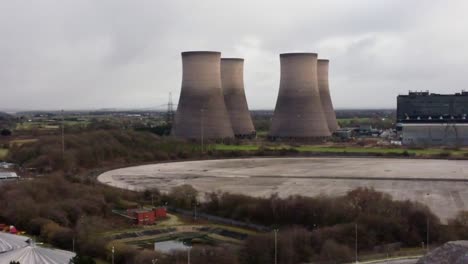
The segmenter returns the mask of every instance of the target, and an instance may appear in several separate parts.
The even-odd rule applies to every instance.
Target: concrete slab
[[[157,188],[162,191],[168,191],[173,187],[183,184],[189,184],[202,192],[220,191],[245,194],[255,196],[267,196],[276,193],[282,197],[296,194],[308,196],[327,195],[342,195],[352,189],[359,187],[371,187],[375,189],[392,195],[394,199],[419,201],[427,205],[444,221],[453,216],[460,210],[468,210],[468,165],[467,161],[446,160],[400,159],[370,158],[259,158],[215,160],[180,162],[164,163],[124,168],[105,172],[98,177],[99,181],[115,187],[136,190],[143,190],[147,188]]]

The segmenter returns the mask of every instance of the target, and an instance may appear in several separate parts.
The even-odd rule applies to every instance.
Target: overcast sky
[[[274,109],[279,85],[279,53],[297,51],[318,53],[319,57],[330,59],[330,86],[335,108],[396,108],[396,96],[409,90],[428,90],[439,93],[449,93],[467,89],[468,61],[468,1],[460,0],[443,1],[417,0],[380,1],[376,0],[309,1],[203,0],[150,0],[146,1],[132,0],[39,0],[5,0],[0,2],[0,109],[88,109],[111,108],[164,108],[170,91],[177,103],[181,84],[181,61],[180,52],[190,50],[220,50],[225,57],[245,57],[245,84],[248,103],[251,109]]]

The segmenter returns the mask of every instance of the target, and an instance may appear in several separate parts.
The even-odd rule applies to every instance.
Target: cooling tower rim
[[[331,61],[328,59],[318,59],[319,62],[327,62],[327,63]]]
[[[221,58],[222,62],[223,60],[228,61],[244,61],[244,58]]]
[[[221,55],[221,52],[217,51],[184,51],[186,52],[181,52],[181,54],[184,58],[184,56],[197,55],[204,55],[202,54],[211,55]]]
[[[280,54],[280,57],[284,57],[297,56],[311,56],[316,57],[319,55],[316,53],[300,52],[296,52],[298,53],[284,53]]]

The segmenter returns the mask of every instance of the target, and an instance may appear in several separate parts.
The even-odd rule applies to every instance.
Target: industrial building
[[[324,113],[321,103],[317,77],[317,53],[286,53],[280,55],[281,72],[279,92],[274,113],[269,136],[274,139],[278,138],[297,139],[320,139],[331,135]]]
[[[164,219],[167,215],[167,211],[166,207],[154,207],[150,208],[138,208],[123,210],[112,210],[112,212],[128,219],[134,224],[139,225],[152,225],[158,220]]]
[[[397,131],[401,138],[403,145],[440,146],[464,146],[468,145],[468,123],[466,119],[468,112],[468,93],[464,92],[452,94],[437,94],[431,93],[427,92],[411,92],[407,95],[399,95],[397,98]]]
[[[400,123],[399,126],[400,133],[403,145],[433,146],[435,145],[444,146],[468,146],[468,123]]]
[[[28,246],[30,241],[28,237],[17,235],[9,233],[3,232],[3,229],[0,229],[0,254],[13,250]]]
[[[33,243],[25,247],[19,249],[13,250],[0,254],[0,264],[10,264],[15,261],[22,264],[49,264],[70,263],[70,261],[76,254],[72,252],[63,250],[49,248],[37,246]]]
[[[234,134],[236,137],[245,138],[249,138],[254,137],[256,133],[248,107],[244,89],[244,80],[243,75],[244,63],[244,59],[240,58],[221,58],[221,78],[225,104],[229,115]]]
[[[19,177],[15,172],[7,171],[0,171],[0,181],[7,180],[18,180],[19,178]]]
[[[29,237],[6,233],[0,231],[0,264],[9,264],[15,261],[22,264],[46,264],[69,263],[71,259],[75,256],[75,253],[67,251],[42,247],[35,244],[33,240]]]
[[[328,126],[329,130],[333,133],[335,131],[339,128],[336,118],[336,114],[334,110],[329,87],[329,60],[319,59],[317,63],[317,73],[318,85],[322,107]]]
[[[448,121],[453,122],[467,122],[466,117],[468,113],[468,92],[462,91],[461,93],[449,94],[438,94],[426,92],[410,92],[406,95],[399,95],[397,98],[397,121],[401,123],[443,123]]]
[[[212,139],[233,138],[234,134],[226,107],[222,90],[220,66],[221,60],[221,53],[212,51],[192,51],[188,52],[182,52],[182,60],[183,68],[181,92],[172,130],[172,134],[177,137],[191,139]]]

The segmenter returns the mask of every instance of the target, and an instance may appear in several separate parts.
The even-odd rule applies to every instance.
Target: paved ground
[[[189,184],[203,192],[221,191],[246,194],[256,196],[267,196],[276,192],[283,197],[295,194],[310,196],[323,195],[341,195],[354,188],[367,186],[391,194],[395,199],[404,200],[408,199],[422,202],[426,204],[443,220],[453,216],[460,210],[468,210],[468,161],[446,160],[398,159],[364,158],[252,158],[250,159],[232,159],[165,163],[125,168],[106,172],[99,176],[99,181],[116,187],[137,190],[155,187],[163,191],[168,191],[173,187],[184,183]]]

